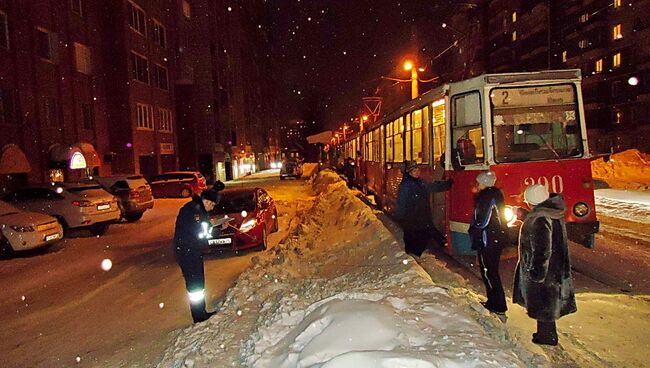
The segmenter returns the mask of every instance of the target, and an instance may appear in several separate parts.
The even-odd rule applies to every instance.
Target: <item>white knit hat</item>
[[[538,184],[527,187],[524,193],[524,201],[531,205],[537,205],[543,202],[549,198],[549,193],[547,189],[544,185]]]
[[[487,172],[483,172],[476,177],[476,182],[486,187],[491,187],[492,185],[493,187],[496,182],[496,175],[494,172],[490,171],[485,171]]]

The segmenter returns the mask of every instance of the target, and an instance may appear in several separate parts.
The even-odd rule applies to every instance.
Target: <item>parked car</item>
[[[129,223],[141,219],[146,210],[154,207],[154,200],[151,188],[148,182],[141,175],[114,175],[106,177],[94,177],[94,180],[102,186],[107,191],[115,196],[118,200],[118,204],[122,218],[126,219]]]
[[[63,229],[61,225],[54,217],[40,213],[32,212],[25,212],[5,202],[0,201],[0,259],[5,259],[9,258],[17,251],[22,251],[51,245],[59,241],[63,238]]]
[[[1,199],[22,210],[45,213],[55,217],[63,225],[64,232],[70,229],[88,229],[93,235],[103,235],[107,230],[112,222],[119,220],[120,214],[116,198],[96,184],[74,183],[52,183],[25,187],[9,193]]]
[[[158,175],[151,179],[150,184],[154,198],[169,197],[181,197],[185,198],[189,197],[193,194],[199,194],[207,188],[206,181],[201,173],[188,171],[180,172],[169,172]]]
[[[212,223],[216,223],[225,217],[233,218],[219,236],[209,240],[209,244],[214,248],[222,248],[229,249],[234,251],[257,247],[266,250],[268,234],[278,231],[278,224],[277,209],[274,201],[264,189],[258,188],[234,188],[221,191],[221,198],[211,214]]]
[[[283,180],[288,177],[300,178],[302,175],[302,167],[300,163],[295,160],[284,160],[280,169],[280,179]]]

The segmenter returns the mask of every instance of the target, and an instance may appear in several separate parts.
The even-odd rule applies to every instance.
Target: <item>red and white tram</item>
[[[454,179],[450,192],[433,194],[431,199],[435,225],[448,236],[450,252],[456,254],[471,253],[468,229],[472,214],[475,178],[480,173],[490,169],[497,174],[497,184],[504,192],[511,229],[515,233],[520,222],[516,221],[516,208],[525,206],[522,194],[526,187],[535,183],[543,184],[552,192],[563,194],[567,204],[566,224],[570,239],[591,248],[599,226],[595,212],[593,188],[582,98],[580,69],[499,74],[488,74],[458,82],[442,85],[405,104],[396,111],[386,114],[359,135],[350,137],[342,144],[343,154],[355,158],[358,150],[362,153],[361,170],[365,175],[365,185],[385,211],[391,213],[396,206],[397,189],[402,177],[401,168],[404,160],[415,160],[420,166],[423,178],[427,180]]]

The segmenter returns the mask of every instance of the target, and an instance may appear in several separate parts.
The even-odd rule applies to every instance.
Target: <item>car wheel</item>
[[[11,245],[7,239],[1,239],[0,242],[0,259],[9,259],[13,257],[14,251]]]
[[[278,211],[274,212],[274,222],[272,230],[272,233],[278,232],[279,230],[279,221],[277,213],[277,212]]]
[[[186,198],[190,197],[192,193],[190,189],[188,188],[183,188],[180,193],[180,195],[182,198]]]
[[[105,234],[109,227],[109,223],[99,223],[92,225],[89,229],[89,230],[92,234],[96,236],[100,236]]]
[[[266,229],[264,228],[262,231],[262,242],[259,247],[261,251],[262,250],[266,250],[268,242]]]
[[[140,212],[136,213],[126,213],[124,216],[127,222],[134,222],[140,220],[143,216],[144,212]]]
[[[61,237],[65,238],[68,234],[69,230],[68,225],[64,218],[62,216],[58,215],[53,215],[61,225],[62,226],[63,236]]]

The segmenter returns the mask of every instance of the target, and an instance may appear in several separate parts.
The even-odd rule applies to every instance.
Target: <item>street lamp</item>
[[[418,77],[417,70],[414,66],[413,62],[409,60],[407,60],[404,64],[404,69],[407,71],[411,71],[411,98],[414,99],[419,96],[418,85]]]
[[[346,131],[348,128],[347,124],[346,126],[345,124],[342,129],[343,129],[343,138],[345,142],[346,139]]]

